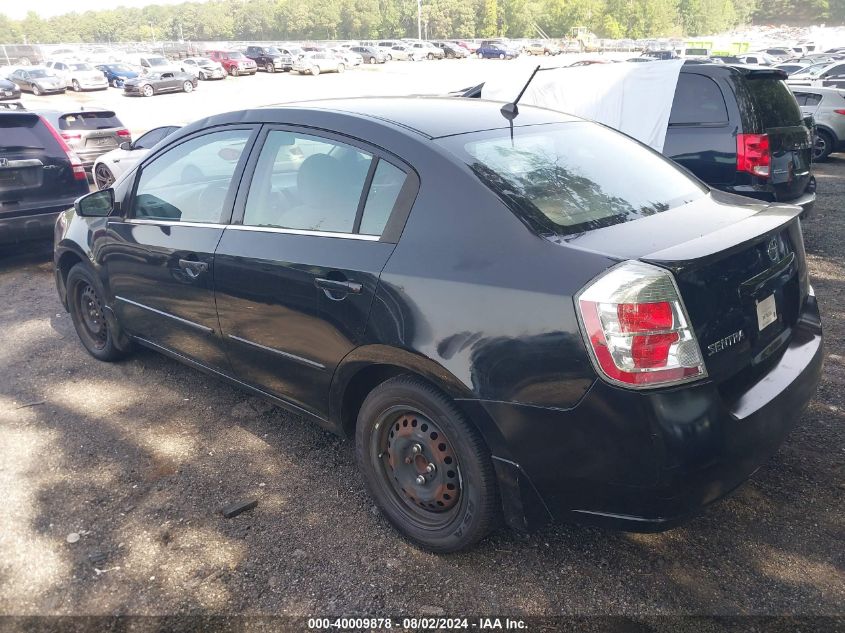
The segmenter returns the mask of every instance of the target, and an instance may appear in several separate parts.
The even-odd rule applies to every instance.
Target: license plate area
[[[756,302],[756,307],[758,331],[762,332],[767,327],[778,320],[777,305],[775,298],[775,294],[771,294],[761,301]]]

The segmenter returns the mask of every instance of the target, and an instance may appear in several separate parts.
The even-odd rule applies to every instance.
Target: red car
[[[253,60],[249,59],[242,53],[238,51],[230,51],[215,50],[206,52],[206,56],[215,61],[219,62],[230,76],[247,75],[254,75],[257,71],[257,65]]]

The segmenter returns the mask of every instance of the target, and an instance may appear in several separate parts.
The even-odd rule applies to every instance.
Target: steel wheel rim
[[[405,406],[391,407],[381,415],[373,433],[371,443],[371,457],[376,465],[383,490],[388,494],[393,506],[401,511],[412,523],[422,528],[441,528],[457,518],[464,496],[460,466],[454,446],[441,427],[420,411]]]
[[[108,327],[100,300],[95,290],[90,284],[83,282],[78,286],[77,303],[82,328],[91,345],[99,350],[105,349],[108,339]]]
[[[95,170],[95,179],[98,189],[104,189],[110,186],[114,182],[114,178],[110,171],[104,164],[98,164]]]
[[[183,84],[183,88],[185,92],[190,92],[193,90],[193,86],[190,82],[186,82]]]
[[[153,94],[153,90],[151,86],[145,86],[143,89],[143,94],[148,97],[152,96]]]

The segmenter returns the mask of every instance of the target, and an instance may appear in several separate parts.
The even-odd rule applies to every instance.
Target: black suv
[[[87,176],[80,159],[70,150],[62,137],[44,118],[33,112],[0,110],[0,245],[51,236],[57,214],[73,205],[74,199],[89,192]]]
[[[261,46],[252,45],[247,47],[244,52],[245,56],[255,62],[258,68],[267,72],[272,73],[278,71],[284,72],[292,70],[293,61],[291,56],[284,54],[275,47]]]
[[[812,137],[795,98],[783,81],[788,75],[777,69],[688,62],[682,67],[675,93],[663,153],[685,167],[714,188],[758,199],[796,204],[808,211],[815,202],[815,181],[811,171]]]

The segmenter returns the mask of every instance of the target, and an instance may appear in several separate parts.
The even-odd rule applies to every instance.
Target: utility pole
[[[417,0],[418,10],[418,39],[421,40],[422,38],[421,15],[421,1],[423,0]]]

